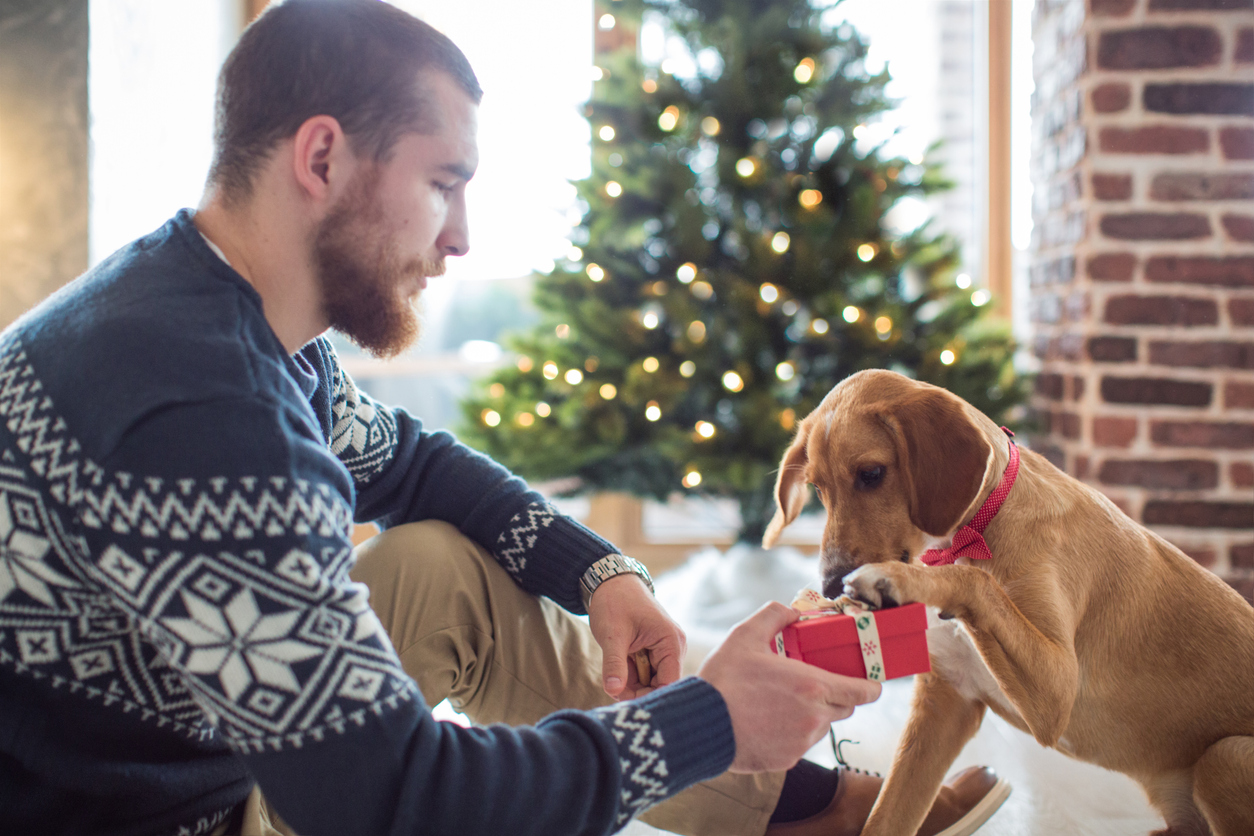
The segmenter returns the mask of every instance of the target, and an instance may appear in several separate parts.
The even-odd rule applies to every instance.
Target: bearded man
[[[460,50],[429,26],[377,0],[289,0],[268,10],[245,33],[222,69],[218,93],[214,161],[203,202],[105,260],[0,334],[0,786],[0,832],[16,834],[589,834],[614,832],[636,815],[682,833],[856,833],[875,799],[880,780],[796,762],[833,722],[879,694],[879,684],[832,675],[768,652],[769,639],[797,615],[774,604],[737,627],[694,678],[679,679],[684,636],[652,597],[647,572],[492,461],[357,390],[323,333],[335,328],[380,357],[402,351],[418,333],[412,302],[449,257],[468,251],[464,190],[477,165],[475,129],[480,87]],[[927,833],[970,832],[991,782],[980,770],[943,791]],[[448,698],[483,726],[470,729],[434,720],[427,706]],[[378,521],[386,531],[355,552],[349,538],[354,521]],[[654,668],[643,682],[628,658],[646,650]]]

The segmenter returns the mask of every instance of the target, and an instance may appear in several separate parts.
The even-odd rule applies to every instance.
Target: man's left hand
[[[592,633],[603,650],[603,686],[607,694],[617,700],[633,699],[678,679],[687,640],[682,630],[667,614],[641,579],[632,573],[609,578],[597,587],[589,603],[589,614]],[[642,683],[632,656],[639,650],[646,650],[654,672],[651,681]]]

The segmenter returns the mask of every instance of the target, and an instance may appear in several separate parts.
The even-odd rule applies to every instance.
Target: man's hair
[[[305,120],[318,115],[333,116],[340,124],[354,153],[383,161],[404,134],[436,129],[431,103],[418,78],[423,71],[442,71],[455,80],[476,104],[483,94],[469,61],[453,42],[431,26],[381,0],[288,0],[270,7],[247,28],[225,62],[218,79],[215,111],[214,156],[208,179],[220,189],[225,200],[234,203],[250,195],[253,178],[278,143],[294,135]]]

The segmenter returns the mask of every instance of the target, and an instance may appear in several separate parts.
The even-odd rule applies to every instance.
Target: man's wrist
[[[590,603],[593,594],[600,585],[611,578],[624,574],[634,574],[644,582],[650,591],[654,591],[652,580],[646,568],[638,561],[620,554],[611,554],[595,562],[585,571],[580,580],[580,591],[586,611]]]

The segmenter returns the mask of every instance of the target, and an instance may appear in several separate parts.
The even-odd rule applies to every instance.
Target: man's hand
[[[722,644],[705,660],[698,674],[720,691],[729,709],[736,743],[735,757],[730,768],[731,772],[754,772],[790,769],[808,750],[826,734],[832,722],[851,716],[854,706],[877,700],[882,689],[879,683],[834,674],[800,661],[776,655],[769,649],[777,633],[800,616],[795,610],[773,601],[734,627]]]
[[[590,629],[603,651],[603,686],[607,694],[617,700],[633,699],[678,679],[687,640],[682,630],[666,613],[640,577],[633,574],[623,574],[608,579],[597,587],[589,603]],[[640,650],[646,651],[654,671],[651,681],[641,681],[632,656]]]

